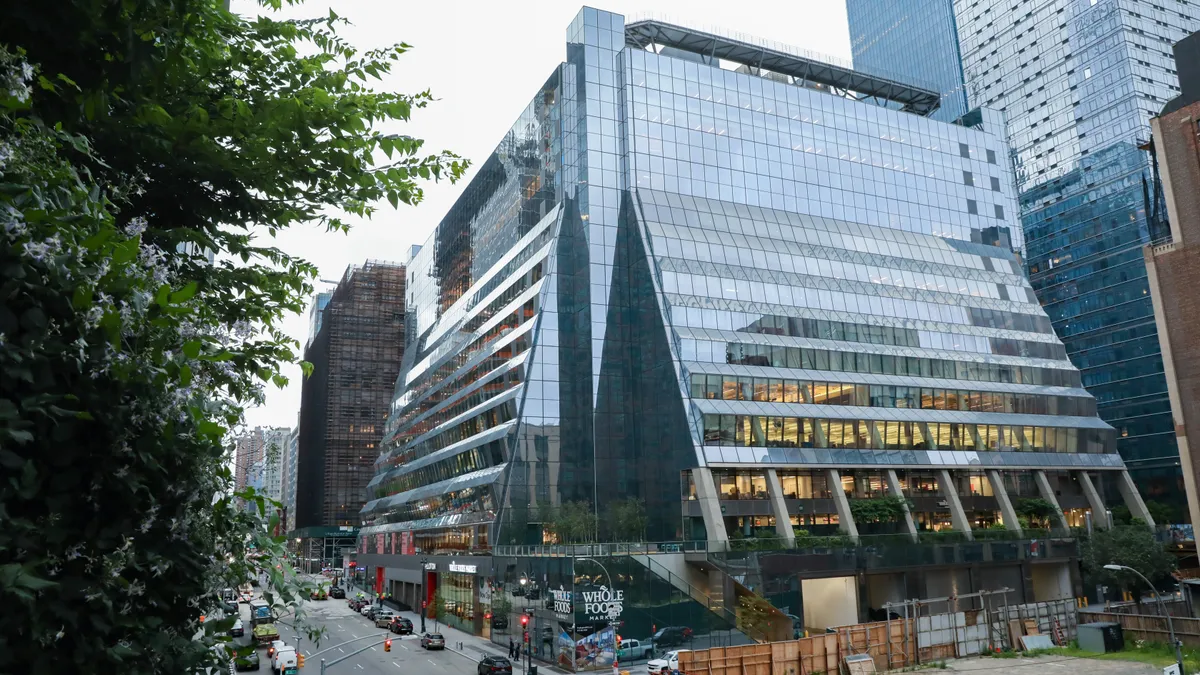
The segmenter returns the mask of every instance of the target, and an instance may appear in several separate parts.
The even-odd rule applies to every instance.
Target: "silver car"
[[[440,634],[435,634],[426,633],[421,636],[420,641],[421,647],[428,650],[431,649],[445,649],[445,642],[444,637]]]
[[[374,615],[374,622],[377,628],[387,628],[395,615],[390,609],[378,609]]]

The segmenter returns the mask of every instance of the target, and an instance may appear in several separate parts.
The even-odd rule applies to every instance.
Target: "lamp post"
[[[427,558],[421,558],[421,594],[420,611],[421,627],[420,629],[422,633],[426,633],[426,625],[425,621],[426,617],[427,597],[426,590],[427,566]]]
[[[1115,564],[1106,564],[1103,569],[1114,571],[1128,571],[1133,573],[1149,586],[1154,593],[1156,599],[1161,611],[1166,617],[1168,629],[1171,641],[1174,647],[1178,666],[1180,674],[1184,672],[1183,659],[1181,648],[1181,643],[1177,638],[1173,628],[1173,623],[1171,617],[1162,600],[1161,595],[1145,576],[1133,568],[1127,566]]]

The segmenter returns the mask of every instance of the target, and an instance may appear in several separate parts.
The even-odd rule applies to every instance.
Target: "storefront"
[[[460,630],[485,637],[491,637],[490,622],[487,620],[491,613],[491,585],[487,576],[479,574],[479,565],[475,562],[450,562],[438,571],[433,603],[439,610],[435,616],[442,622]]]

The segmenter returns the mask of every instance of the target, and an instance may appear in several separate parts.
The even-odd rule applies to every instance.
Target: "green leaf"
[[[182,352],[187,359],[196,359],[200,353],[202,345],[199,340],[190,340],[183,345]]]
[[[198,287],[197,281],[190,281],[183,288],[170,294],[169,301],[170,304],[181,304],[191,299],[196,294]]]
[[[181,387],[189,387],[192,380],[192,368],[186,364],[180,367],[179,380]]]

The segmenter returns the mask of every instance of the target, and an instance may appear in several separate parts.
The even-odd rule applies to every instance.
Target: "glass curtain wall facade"
[[[484,553],[494,546],[630,538],[652,541],[726,537],[720,515],[688,524],[688,484],[715,493],[709,468],[878,470],[882,468],[1122,470],[1112,429],[1099,419],[1012,250],[1023,247],[1003,126],[995,112],[982,110],[978,126],[952,125],[898,109],[937,96],[851,72],[826,74],[825,91],[812,88],[816,63],[778,51],[766,54],[776,71],[721,58],[763,53],[759,47],[655,22],[626,23],[620,15],[584,8],[567,30],[567,61],[556,69],[433,235],[408,264],[408,346],[363,517],[364,533],[411,536],[419,552]],[[649,520],[641,533],[616,531],[608,509],[630,496],[642,500]],[[892,92],[890,101],[855,100],[855,88]],[[694,38],[708,42],[708,52],[688,52]]]
[[[1140,148],[1150,139],[1149,120],[1180,91],[1170,47],[1200,27],[1200,5],[1193,2],[1158,3],[1139,0],[1042,0],[1020,3],[941,0],[942,7],[954,6],[969,106],[989,106],[1006,113],[1026,241],[1025,258],[1033,286],[1090,392],[1096,397],[1101,417],[1118,429],[1118,448],[1150,499],[1182,506],[1177,449],[1141,247],[1164,234],[1165,213],[1156,190],[1151,155]],[[917,56],[925,41],[887,28],[893,11],[882,4],[849,0],[852,39],[888,44],[892,67],[917,77],[927,74],[927,58]]]
[[[854,67],[865,72],[892,72],[933,85],[941,95],[940,108],[930,116],[943,122],[953,122],[968,111],[967,101],[953,0],[905,0],[901,2],[879,2],[875,0],[848,0],[846,5]]]

